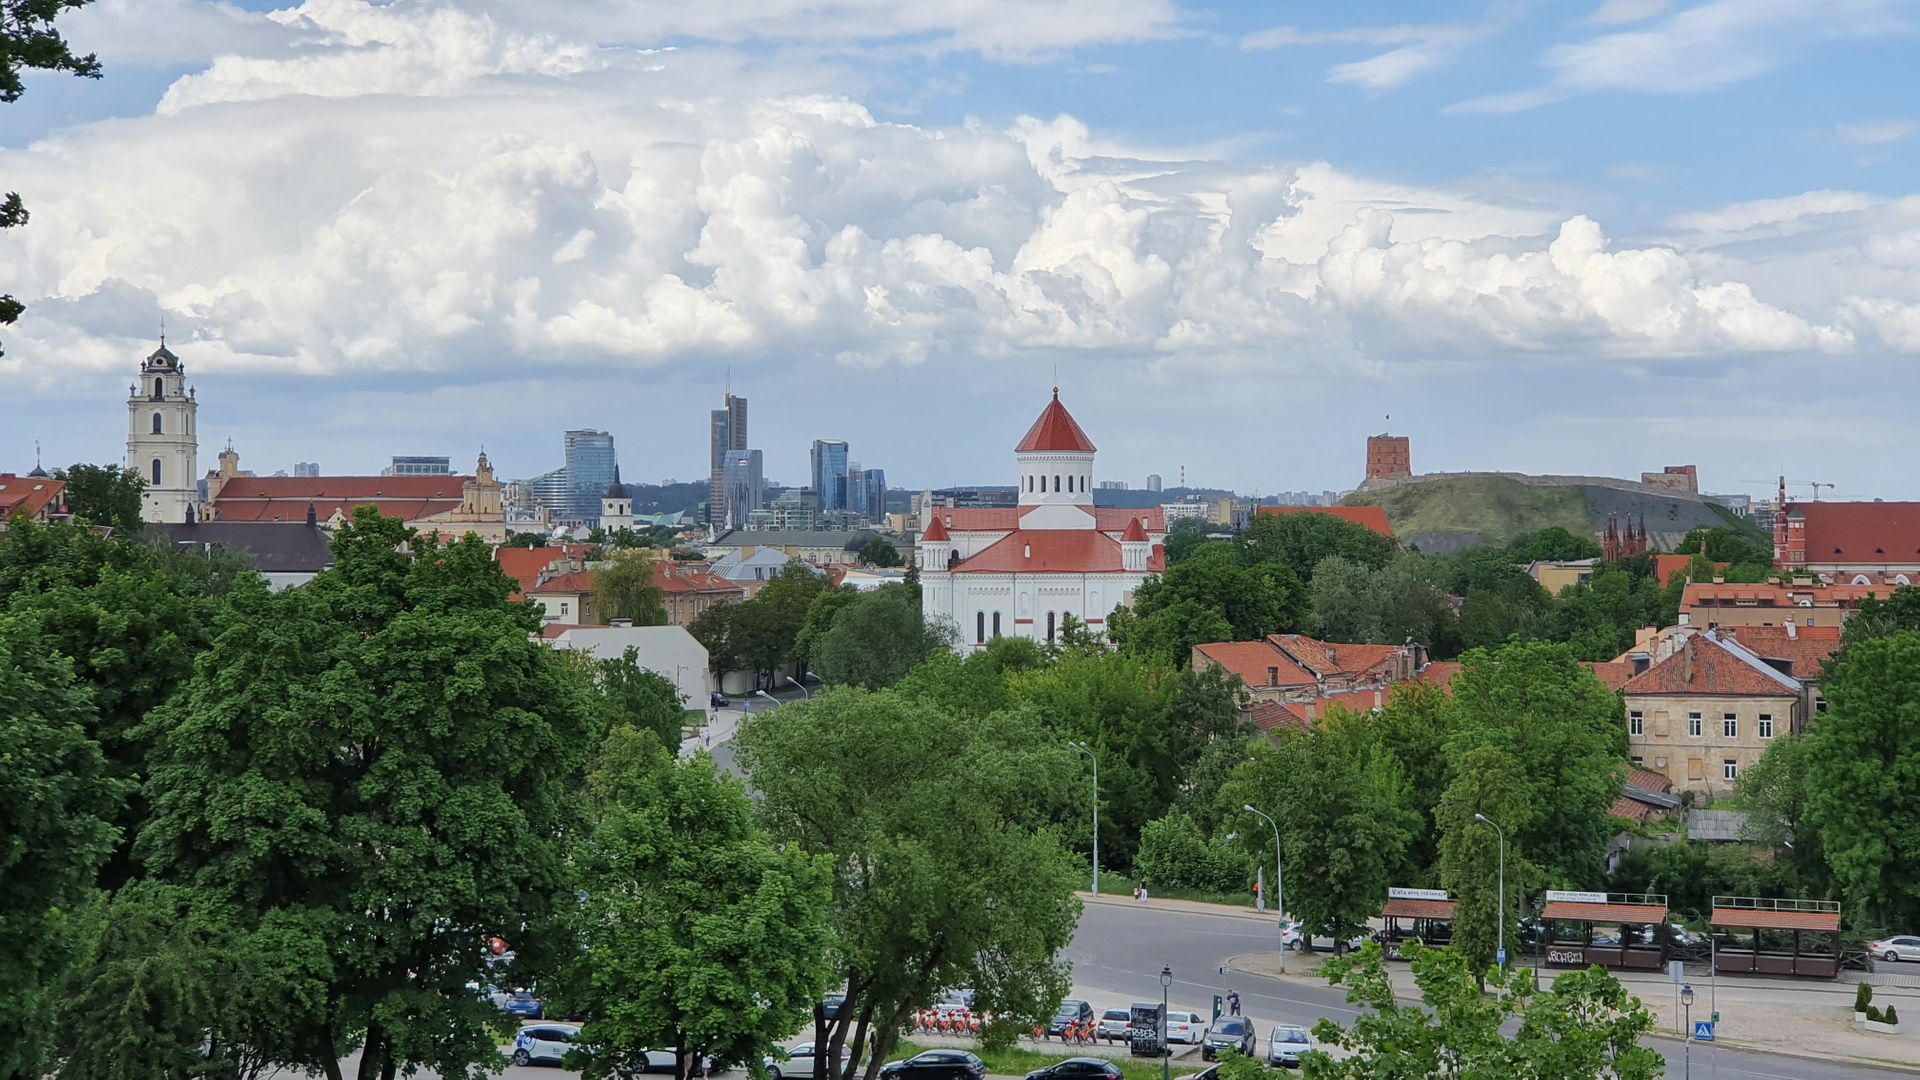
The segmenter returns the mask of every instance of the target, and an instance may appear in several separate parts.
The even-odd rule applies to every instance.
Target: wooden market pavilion
[[[1669,913],[1665,894],[1630,894],[1548,890],[1541,915],[1545,967],[1584,967],[1596,964],[1606,968],[1659,970],[1665,967],[1669,935],[1659,932]]]
[[[1840,965],[1840,903],[1824,900],[1713,896],[1710,927],[1714,937],[1714,965],[1717,973],[1764,974],[1830,979],[1838,976]]]
[[[1384,927],[1380,939],[1385,956],[1390,959],[1402,959],[1401,947],[1407,942],[1416,940],[1428,946],[1446,945],[1451,939],[1451,923],[1454,916],[1455,904],[1444,890],[1392,887],[1388,891],[1388,900],[1382,912]]]

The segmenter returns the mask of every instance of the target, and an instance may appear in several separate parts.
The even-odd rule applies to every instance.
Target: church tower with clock
[[[141,365],[139,381],[130,388],[126,466],[141,476],[146,484],[142,515],[147,522],[174,523],[189,521],[198,502],[196,401],[193,389],[185,385],[182,361],[166,347],[163,337],[160,345]]]

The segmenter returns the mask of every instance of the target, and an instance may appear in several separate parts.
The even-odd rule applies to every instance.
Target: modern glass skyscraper
[[[593,526],[598,524],[602,498],[613,481],[617,461],[612,436],[607,432],[590,429],[577,429],[564,432],[565,464],[559,469],[537,476],[528,482],[533,501],[546,509],[555,523]]]
[[[848,511],[865,516],[871,522],[879,524],[885,516],[885,478],[883,469],[863,469],[853,468],[848,475]]]
[[[751,512],[762,508],[764,489],[762,469],[762,453],[758,450],[745,449],[727,451],[723,465],[724,498],[727,515],[724,524],[730,528],[745,528]]]
[[[849,446],[844,440],[815,440],[811,453],[811,486],[818,495],[821,510],[848,509],[847,494],[847,481],[849,461]]]
[[[723,409],[710,411],[710,484],[707,521],[713,524],[728,523],[725,476],[726,455],[731,451],[747,450],[747,400],[727,392],[723,400]]]

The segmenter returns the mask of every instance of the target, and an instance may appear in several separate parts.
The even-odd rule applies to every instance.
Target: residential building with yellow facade
[[[1731,792],[1740,777],[1776,739],[1795,737],[1803,729],[1806,694],[1803,684],[1731,637],[1710,630],[1687,636],[1668,656],[1632,677],[1621,690],[1625,698],[1630,755],[1634,766],[1668,777],[1676,791],[1691,791],[1708,796]]]

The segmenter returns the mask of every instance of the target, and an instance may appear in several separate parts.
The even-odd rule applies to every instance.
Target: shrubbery
[[[1161,888],[1171,887],[1214,892],[1237,892],[1247,887],[1250,875],[1248,859],[1244,852],[1217,841],[1209,841],[1190,817],[1177,811],[1144,825],[1134,865],[1135,877]]]

